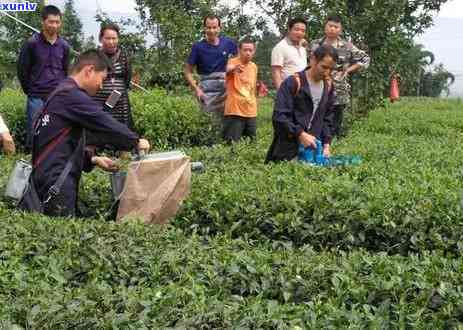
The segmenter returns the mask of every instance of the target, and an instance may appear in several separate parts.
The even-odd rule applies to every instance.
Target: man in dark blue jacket
[[[274,138],[267,155],[266,162],[288,161],[292,160],[297,156],[299,144],[316,149],[316,139],[322,140],[324,157],[329,157],[332,137],[332,126],[335,95],[330,76],[331,71],[337,60],[337,53],[333,46],[320,46],[311,56],[309,67],[303,71],[287,78],[282,84],[277,94],[273,115]]]
[[[44,204],[44,214],[52,216],[75,216],[79,182],[82,171],[90,171],[94,165],[109,171],[117,170],[115,163],[109,158],[96,156],[80,142],[84,134],[83,129],[88,130],[95,134],[102,145],[109,144],[120,150],[130,151],[135,148],[142,150],[150,149],[148,141],[141,139],[124,125],[115,120],[111,115],[103,110],[92,98],[101,86],[111,65],[107,58],[95,50],[89,50],[80,55],[69,77],[62,82],[53,93],[46,105],[35,126],[33,141],[33,155],[32,159],[35,169],[33,173],[33,181],[40,199]],[[75,160],[69,174],[66,178],[60,192],[57,196],[51,193],[51,187],[55,185],[60,175],[76,150],[79,155]],[[53,144],[52,151],[47,152]]]
[[[27,97],[26,115],[27,121],[27,136],[26,147],[30,149],[32,126],[32,120],[36,111],[40,110],[48,96],[66,76],[70,60],[70,45],[63,39],[59,35],[61,24],[61,12],[56,6],[45,6],[41,14],[42,18],[42,32],[34,34],[23,46],[20,52],[17,64],[17,74],[23,90]]]

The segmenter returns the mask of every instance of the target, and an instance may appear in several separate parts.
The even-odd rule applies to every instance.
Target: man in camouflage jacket
[[[325,28],[325,35],[322,39],[313,40],[310,45],[311,53],[324,44],[332,45],[338,52],[338,60],[332,73],[332,77],[335,85],[336,98],[335,103],[335,113],[332,130],[333,136],[339,136],[341,132],[341,128],[343,119],[343,113],[346,107],[350,103],[351,91],[351,87],[349,83],[349,76],[359,70],[368,68],[370,62],[370,58],[365,51],[361,50],[350,42],[343,40],[340,36],[342,32],[342,22],[340,17],[336,16],[330,16],[326,19]]]

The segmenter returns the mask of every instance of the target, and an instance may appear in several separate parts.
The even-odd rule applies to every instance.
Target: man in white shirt
[[[300,143],[306,148],[317,149],[317,139],[323,143],[323,155],[328,158],[331,153],[330,147],[332,139],[332,134],[331,130],[335,97],[334,88],[329,80],[331,72],[338,60],[338,56],[335,48],[328,45],[322,45],[311,54],[310,61],[310,67],[291,76],[282,83],[276,97],[272,119],[274,134],[274,138],[267,154],[266,163],[272,162],[291,161],[297,157]]]
[[[271,59],[272,73],[272,77],[275,88],[278,90],[282,82],[288,77],[307,68],[307,51],[304,46],[307,27],[307,22],[301,18],[294,18],[288,22],[288,32],[285,38],[278,43],[273,49]]]

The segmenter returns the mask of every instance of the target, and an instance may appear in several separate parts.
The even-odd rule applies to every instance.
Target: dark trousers
[[[343,116],[344,110],[345,112],[346,105],[342,104],[334,106],[334,110],[333,127],[332,126],[333,131],[332,133],[334,137],[340,137],[342,133],[342,128]]]
[[[239,141],[243,137],[247,137],[253,140],[256,138],[257,122],[256,117],[246,118],[248,117],[234,116],[224,116],[223,123],[223,139],[228,142],[235,142]]]

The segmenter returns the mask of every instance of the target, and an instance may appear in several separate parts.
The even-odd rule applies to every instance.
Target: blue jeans
[[[31,150],[32,146],[33,126],[32,128],[33,122],[33,120],[37,112],[37,111],[41,110],[44,105],[44,101],[41,98],[33,97],[28,96],[27,100],[26,111],[26,128],[27,132],[26,143],[26,150]]]

